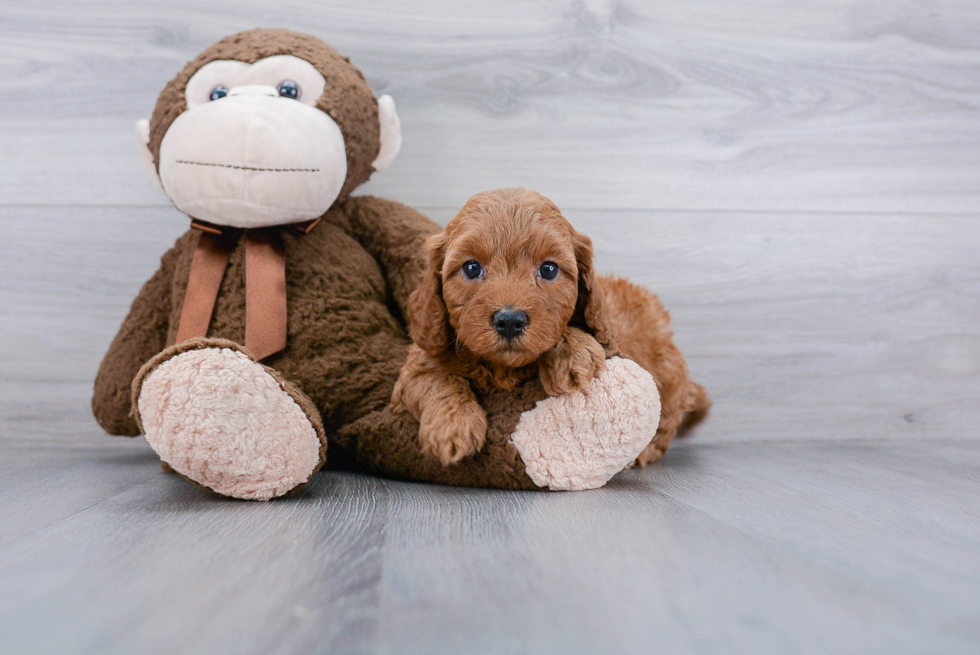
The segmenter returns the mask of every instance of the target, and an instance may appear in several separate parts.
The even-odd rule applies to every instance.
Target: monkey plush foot
[[[660,399],[653,377],[633,361],[617,357],[607,360],[604,370],[583,389],[541,400],[534,409],[523,413],[511,439],[523,461],[526,473],[536,485],[554,490],[581,490],[601,487],[614,475],[632,463],[651,441],[657,431],[660,415]]]
[[[265,500],[281,496],[305,483],[324,464],[326,443],[318,413],[312,403],[298,388],[282,379],[274,370],[253,361],[244,349],[232,342],[213,339],[195,339],[167,349],[145,364],[134,382],[133,391],[137,420],[148,442],[166,464],[189,480],[221,495],[244,499]]]

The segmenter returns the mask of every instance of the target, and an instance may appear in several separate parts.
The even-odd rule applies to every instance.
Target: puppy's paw
[[[444,407],[434,407],[430,404],[422,413],[419,431],[419,437],[423,453],[437,456],[444,466],[450,465],[478,452],[485,443],[488,424],[485,410],[476,401],[466,401],[454,406]]]
[[[665,448],[659,444],[655,443],[651,443],[644,449],[630,467],[637,466],[641,468],[658,461],[665,453]]]
[[[603,369],[606,360],[604,349],[595,338],[583,331],[575,328],[570,328],[567,333],[557,345],[543,355],[539,362],[539,373],[544,390],[551,396],[562,394],[584,387]]]

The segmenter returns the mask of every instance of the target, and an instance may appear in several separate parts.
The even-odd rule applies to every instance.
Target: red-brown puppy
[[[512,389],[520,382],[538,374],[547,393],[554,395],[586,385],[604,365],[607,355],[621,354],[635,361],[654,376],[661,398],[661,418],[657,433],[637,461],[641,466],[658,460],[679,428],[701,420],[711,405],[702,386],[689,379],[686,363],[672,340],[668,315],[654,294],[623,279],[593,274],[591,239],[575,230],[551,201],[535,192],[521,189],[503,189],[474,195],[443,231],[429,240],[428,270],[408,305],[413,346],[393,393],[393,408],[411,413],[420,423],[419,435],[423,451],[436,455],[446,466],[482,449],[488,421],[472,390]]]

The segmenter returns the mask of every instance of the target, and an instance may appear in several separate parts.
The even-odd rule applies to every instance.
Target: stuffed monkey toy
[[[256,29],[224,38],[191,61],[161,92],[151,119],[136,124],[142,157],[151,178],[190,219],[190,228],[162,258],[159,269],[142,287],[98,370],[92,403],[95,418],[110,435],[144,435],[167,469],[219,495],[265,501],[299,489],[328,462],[390,476],[452,484],[517,489],[578,489],[600,486],[635,459],[658,429],[659,405],[653,379],[629,360],[611,360],[589,388],[548,399],[538,381],[481,397],[489,422],[486,446],[474,456],[448,466],[421,452],[414,421],[389,411],[392,390],[410,345],[405,318],[409,296],[421,281],[426,265],[424,242],[441,228],[418,212],[393,201],[349,194],[375,172],[391,164],[402,145],[399,120],[390,96],[375,97],[360,71],[345,57],[314,37],[280,29]]]

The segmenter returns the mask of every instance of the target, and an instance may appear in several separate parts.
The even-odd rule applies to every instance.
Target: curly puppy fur
[[[428,269],[419,288],[411,296],[408,308],[413,344],[393,394],[393,410],[410,412],[419,422],[422,451],[436,455],[446,466],[482,449],[488,420],[473,391],[508,390],[537,375],[549,396],[581,388],[602,369],[607,356],[623,353],[652,374],[661,396],[662,414],[657,434],[635,462],[642,466],[659,459],[678,430],[692,425],[704,417],[711,405],[702,386],[690,379],[684,359],[672,340],[668,314],[654,294],[623,279],[595,275],[591,239],[575,230],[551,201],[537,193],[521,189],[503,189],[474,195],[443,231],[428,241]],[[504,335],[493,322],[502,310],[517,310],[523,318],[518,335]],[[556,265],[559,274],[550,279],[542,265]]]

